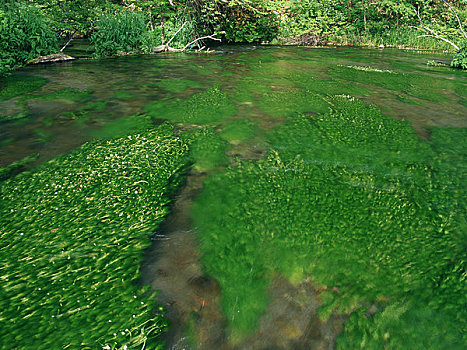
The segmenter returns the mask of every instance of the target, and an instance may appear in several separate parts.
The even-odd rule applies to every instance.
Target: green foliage
[[[55,35],[46,23],[44,18],[35,7],[24,4],[21,2],[7,2],[0,5],[0,76],[17,66],[23,65],[27,62],[39,56],[49,54],[57,50],[57,40]]]
[[[292,118],[270,133],[269,141],[273,150],[266,160],[239,162],[235,165],[206,179],[203,191],[194,204],[192,215],[199,233],[203,266],[220,284],[222,291],[222,305],[235,337],[241,337],[255,329],[256,321],[267,305],[266,290],[277,273],[296,283],[308,277],[319,285],[339,288],[339,294],[323,294],[323,318],[333,311],[349,313],[362,305],[391,305],[384,314],[368,322],[363,313],[355,315],[340,344],[356,345],[352,339],[363,339],[361,333],[368,332],[370,348],[403,348],[410,332],[410,343],[423,350],[427,332],[434,332],[435,325],[443,325],[430,336],[440,347],[461,344],[467,324],[465,278],[465,237],[459,219],[465,206],[464,171],[457,169],[459,163],[465,164],[465,129],[435,129],[433,144],[418,139],[409,125],[383,116],[380,112],[352,98],[338,97],[331,99],[332,111],[322,115]],[[461,145],[452,149],[446,144],[450,138]],[[401,308],[395,302],[406,300],[409,305]],[[397,315],[405,320],[397,325]],[[431,324],[430,315],[437,315]],[[419,318],[420,323],[409,324]],[[406,331],[402,325],[411,325]]]
[[[333,0],[320,0],[316,1],[308,0],[303,1],[293,1],[287,16],[285,23],[282,23],[282,34],[280,35],[293,38],[305,34],[312,33],[318,37],[336,34],[345,23],[345,18],[344,13],[340,10],[338,6],[333,6],[337,2]]]
[[[108,13],[100,18],[96,24],[96,31],[91,36],[91,42],[95,51],[95,56],[99,57],[115,55],[119,53],[128,53],[140,49],[142,42],[142,38],[147,29],[147,24],[142,14],[137,12],[121,11],[114,14]]]
[[[1,203],[0,207],[2,286],[0,293],[0,342],[13,348],[32,349],[75,348],[120,348],[126,345],[130,348],[162,348],[156,339],[167,326],[160,313],[154,314],[155,302],[147,288],[138,287],[139,269],[143,252],[151,243],[149,237],[168,212],[169,196],[181,181],[181,172],[187,161],[187,145],[174,135],[171,127],[165,124],[153,130],[119,139],[88,143],[70,154],[48,162],[35,171],[23,173],[0,183]]]
[[[467,46],[458,51],[451,62],[451,67],[456,68],[467,70]]]
[[[88,0],[84,1],[68,0],[29,0],[30,2],[34,2],[36,5],[46,17],[47,21],[54,30],[55,32],[65,34],[72,34],[76,32],[83,34],[89,34],[95,24],[95,20],[106,10],[111,10],[118,7],[115,3],[119,1],[109,0]]]
[[[247,0],[233,1],[211,0],[203,2],[193,2],[193,10],[195,14],[198,25],[204,33],[211,34],[214,32],[223,34],[226,41],[231,42],[246,42],[250,43],[255,42],[271,41],[277,35],[279,24],[279,19],[276,14],[270,11],[270,2],[262,0],[255,0],[251,1]]]
[[[165,119],[185,123],[200,124],[217,123],[235,114],[237,110],[236,106],[229,99],[226,93],[217,88],[212,88],[200,93],[197,93],[186,99],[165,100],[152,102],[146,105],[145,109],[148,114],[156,118]]]

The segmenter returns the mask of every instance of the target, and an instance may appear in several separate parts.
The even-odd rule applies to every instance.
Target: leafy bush
[[[284,23],[283,22],[282,36],[295,37],[309,33],[313,33],[319,37],[330,34],[335,34],[344,23],[345,18],[342,12],[336,7],[331,6],[331,0],[322,0],[318,1],[304,0],[306,1],[294,2]]]
[[[462,48],[461,48],[453,58],[452,62],[451,63],[451,67],[455,68],[466,69],[467,69],[467,46]]]
[[[30,60],[39,56],[49,54],[57,49],[57,39],[55,35],[46,23],[42,15],[35,7],[20,3],[10,2],[0,6],[0,75],[5,73],[13,68],[17,65],[22,65]]]
[[[91,42],[95,50],[95,56],[99,57],[115,55],[122,52],[131,52],[141,48],[143,41],[143,37],[147,30],[147,24],[142,14],[136,12],[122,11],[114,14],[108,13],[100,18],[97,24],[97,30],[91,36]]]

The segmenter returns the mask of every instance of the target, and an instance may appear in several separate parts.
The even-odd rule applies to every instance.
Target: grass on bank
[[[187,144],[174,135],[171,127],[165,124],[154,129],[118,139],[90,142],[69,154],[45,163],[33,172],[25,172],[0,183],[0,253],[2,287],[0,291],[0,343],[24,349],[80,348],[101,348],[108,345],[115,349],[127,345],[130,349],[144,345],[160,349],[161,343],[156,339],[167,326],[161,314],[155,314],[156,303],[146,288],[137,285],[143,250],[150,245],[149,237],[168,212],[169,196],[181,181],[183,169],[187,162]]]
[[[465,233],[462,229],[463,211],[465,207],[465,147],[466,129],[434,129],[432,143],[420,141],[409,125],[384,116],[376,109],[346,97],[336,97],[331,100],[332,112],[316,116],[292,118],[269,134],[269,141],[273,150],[267,159],[256,161],[242,161],[207,179],[203,191],[195,203],[192,215],[199,233],[204,270],[219,281],[222,291],[222,304],[235,340],[241,338],[255,329],[257,320],[267,306],[267,290],[278,273],[295,283],[311,277],[315,284],[338,288],[339,293],[330,292],[323,294],[322,318],[326,318],[333,312],[354,313],[337,345],[342,348],[404,348],[409,334],[411,347],[424,349],[432,345],[441,348],[461,349],[466,340],[467,313],[465,262]],[[372,303],[383,311],[370,318],[366,312]]]

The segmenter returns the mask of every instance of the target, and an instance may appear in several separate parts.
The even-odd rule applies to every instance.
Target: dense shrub
[[[97,30],[91,36],[91,42],[95,50],[95,56],[99,57],[116,55],[121,52],[129,52],[134,51],[140,48],[142,44],[143,36],[147,30],[147,24],[142,14],[135,12],[118,12],[114,14],[109,13],[101,17],[97,23]]]
[[[5,73],[17,65],[23,65],[28,61],[39,56],[49,54],[57,49],[57,39],[55,35],[46,23],[43,17],[35,7],[30,6],[20,3],[10,3],[0,5],[0,75]]]
[[[451,63],[451,67],[455,68],[466,69],[467,69],[467,46],[465,46],[457,52],[457,53],[453,58],[452,62]]]
[[[324,0],[314,1],[307,0],[295,3],[291,7],[288,15],[282,26],[282,35],[293,38],[299,36],[310,33],[320,36],[331,34],[335,34],[344,23],[345,18],[342,12],[336,7],[330,6],[331,0]]]

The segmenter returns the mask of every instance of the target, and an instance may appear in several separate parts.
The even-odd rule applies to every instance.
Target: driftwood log
[[[75,58],[67,55],[61,52],[58,52],[60,53],[43,56],[41,56],[32,60],[33,61],[28,62],[28,64],[53,63],[51,62],[62,62],[66,61],[75,60]]]

